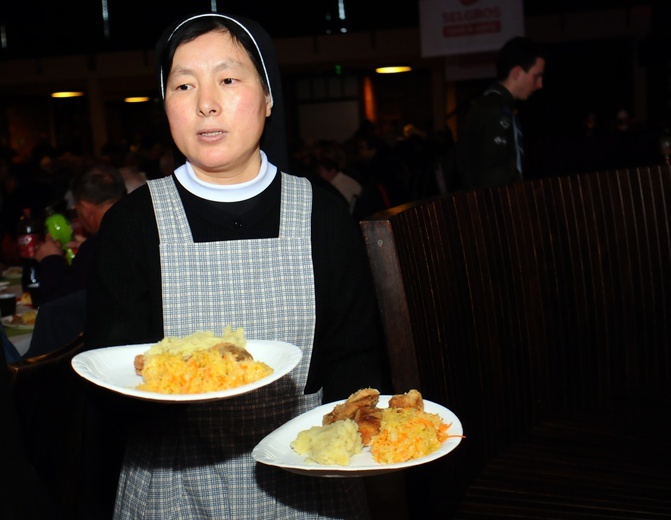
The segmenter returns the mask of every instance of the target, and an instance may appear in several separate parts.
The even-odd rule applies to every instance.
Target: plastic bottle
[[[24,292],[28,291],[28,285],[39,283],[39,264],[35,257],[36,249],[42,240],[43,232],[41,221],[32,217],[30,208],[25,208],[22,215],[19,220],[17,231],[17,238],[20,260],[22,268],[22,288]]]
[[[65,216],[65,215],[56,211],[53,206],[48,206],[45,211],[46,211],[45,225],[46,233],[50,235],[54,240],[59,241],[63,249],[66,260],[70,265],[76,253],[66,245],[73,240],[73,229],[71,223]]]

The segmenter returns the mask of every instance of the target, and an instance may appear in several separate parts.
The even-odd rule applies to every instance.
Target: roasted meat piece
[[[232,343],[220,343],[210,348],[218,350],[222,357],[228,352],[232,354],[236,362],[239,362],[245,360],[252,360],[253,358],[251,354],[247,350]]]
[[[357,409],[365,407],[375,407],[378,402],[380,394],[378,390],[371,388],[365,388],[354,393],[343,403],[336,405],[332,412],[324,415],[322,423],[324,425],[331,424],[338,420],[347,419],[354,419]]]
[[[398,394],[391,397],[388,404],[389,408],[414,408],[422,411],[424,410],[423,399],[421,393],[414,389],[412,389],[404,394]]]
[[[365,446],[369,445],[373,437],[379,434],[381,427],[382,409],[375,407],[366,407],[357,408],[354,418],[357,424],[359,432],[362,438],[362,442]]]
[[[135,371],[137,375],[141,375],[144,367],[145,359],[146,359],[144,355],[143,354],[139,354],[135,356],[134,361],[134,365]]]

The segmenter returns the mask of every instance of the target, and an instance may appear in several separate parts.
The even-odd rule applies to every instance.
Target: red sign
[[[422,56],[454,55],[494,51],[498,50],[509,38],[524,34],[523,0],[419,0]]]

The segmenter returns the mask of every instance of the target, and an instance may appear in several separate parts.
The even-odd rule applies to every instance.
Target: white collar
[[[230,185],[223,185],[206,182],[198,178],[191,165],[188,161],[186,163],[175,170],[175,176],[182,186],[191,193],[201,198],[212,201],[221,202],[237,202],[250,199],[264,191],[273,181],[277,173],[277,167],[268,161],[265,153],[261,150],[261,163],[259,174],[252,180],[242,183]]]

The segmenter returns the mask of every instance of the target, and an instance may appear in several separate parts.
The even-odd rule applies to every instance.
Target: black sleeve
[[[85,330],[87,348],[154,342],[163,338],[161,287],[158,248],[158,235],[149,190],[145,185],[119,200],[105,215],[98,233],[96,249],[87,280],[87,320]]]
[[[39,263],[39,274],[38,274],[40,286],[40,301],[45,303],[60,296],[66,275],[67,268],[68,268],[66,259],[62,256],[56,255],[51,255],[42,259]]]
[[[314,392],[324,386],[324,403],[346,398],[355,391],[367,387],[377,388],[383,393],[387,393],[390,387],[383,338],[375,293],[362,235],[357,224],[344,207],[327,194],[323,197],[321,191],[316,188],[313,205],[312,234],[317,306],[317,323],[313,354],[306,392]]]
[[[73,260],[72,265],[68,265],[65,257],[57,255],[51,255],[44,258],[39,264],[40,302],[42,304],[85,289],[86,279],[95,244],[95,238],[90,238],[81,244],[78,252]]]

